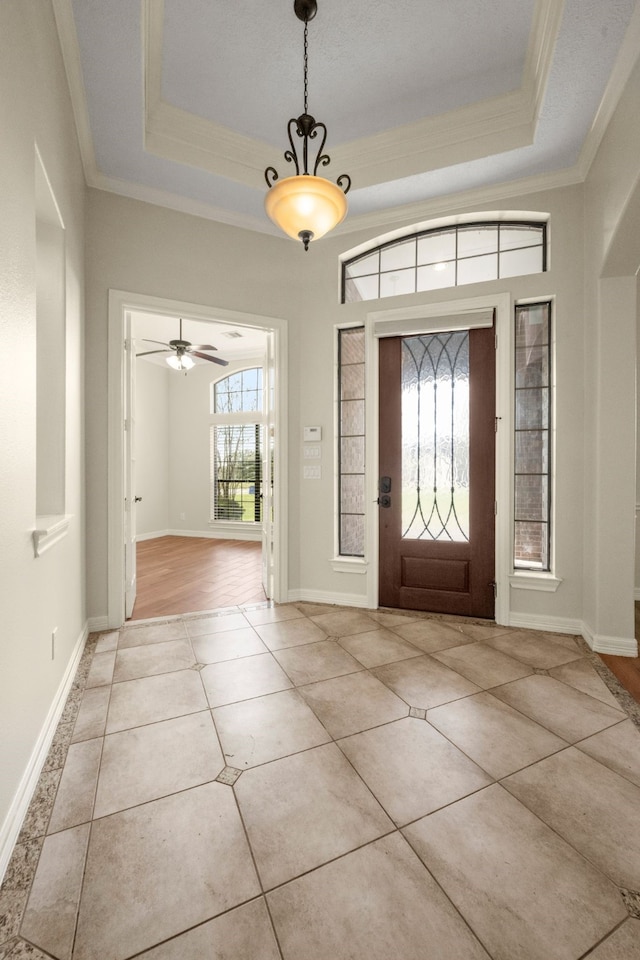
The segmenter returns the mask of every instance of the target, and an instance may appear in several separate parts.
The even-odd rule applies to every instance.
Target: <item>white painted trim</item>
[[[563,581],[549,573],[515,572],[508,577],[511,588],[535,591],[555,593]]]
[[[438,116],[430,116],[334,147],[332,154],[336,168],[348,169],[353,179],[362,187],[483,157],[489,152],[502,152],[533,143],[540,108],[548,84],[554,48],[561,22],[562,5],[555,0],[538,0],[532,25],[520,89],[459,108]],[[262,184],[264,166],[281,164],[281,151],[271,145],[171,105],[162,99],[162,70],[164,15],[164,0],[145,0],[142,9],[143,58],[144,66],[144,129],[146,150],[171,160],[191,165],[255,188]]]
[[[587,625],[583,623],[582,635],[588,645],[594,652],[599,653],[631,657],[638,657],[638,643],[635,638],[615,637],[610,636],[593,634]]]
[[[124,621],[124,490],[123,486],[124,440],[123,422],[125,313],[131,311],[184,316],[196,320],[227,322],[237,326],[259,327],[274,333],[276,381],[275,423],[276,429],[274,503],[274,602],[282,602],[288,591],[288,364],[288,326],[284,319],[228,310],[209,305],[197,304],[111,289],[109,293],[108,316],[108,513],[108,628],[117,629]],[[177,531],[178,535],[188,535],[183,531]]]
[[[360,608],[369,608],[366,595],[360,594],[334,593],[313,589],[297,588],[289,591],[288,598],[288,602],[308,602]]]
[[[98,175],[96,159],[89,118],[88,106],[79,46],[71,0],[52,0],[52,4],[69,90],[85,177],[89,185],[93,185],[93,181]]]
[[[220,527],[204,530],[185,530],[176,528],[136,535],[136,542],[143,542],[168,536],[177,537],[198,538],[232,540],[247,542],[257,542],[262,540],[261,523],[248,529],[248,524],[232,524],[224,528]]]
[[[370,560],[367,595],[368,607],[378,607],[379,547],[378,513],[376,509],[379,448],[378,431],[379,354],[377,342],[382,336],[397,336],[406,322],[413,334],[419,326],[423,332],[446,329],[446,319],[451,317],[455,323],[460,315],[470,313],[482,317],[483,312],[495,309],[495,328],[497,339],[496,370],[496,411],[499,427],[496,437],[496,498],[497,508],[495,534],[495,578],[497,586],[495,617],[497,623],[504,624],[509,622],[510,598],[508,579],[510,571],[510,534],[513,509],[512,498],[513,429],[512,418],[512,352],[513,326],[511,322],[512,305],[510,293],[496,293],[483,296],[442,302],[429,301],[422,305],[367,313],[365,324],[365,409],[367,442],[366,449],[365,484],[367,503],[371,505],[366,517],[365,555]]]
[[[107,615],[89,618],[88,623],[88,629],[90,633],[104,631],[109,629],[109,620]]]
[[[635,587],[634,592],[634,601],[640,601],[640,587]]]
[[[57,515],[53,516],[40,516],[36,518],[36,527],[32,533],[35,557],[39,557],[64,538],[67,534],[72,515]]]
[[[78,666],[89,631],[86,623],[75,644],[64,673],[49,709],[22,777],[0,830],[0,884],[3,878],[44,764]]]
[[[577,619],[547,616],[538,614],[512,613],[507,625],[516,628],[520,628],[546,632],[576,635],[583,635],[583,622]]]
[[[356,557],[349,557],[337,556],[330,559],[331,568],[335,572],[362,575],[367,575],[368,562],[364,558]]]

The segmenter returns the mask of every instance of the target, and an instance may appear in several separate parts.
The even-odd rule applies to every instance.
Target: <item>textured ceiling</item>
[[[341,231],[402,218],[404,204],[424,205],[462,191],[477,190],[506,181],[574,182],[584,175],[585,157],[605,114],[619,85],[611,81],[637,53],[639,15],[633,0],[405,0],[318,0],[318,14],[309,26],[309,110],[328,127],[327,149],[333,160],[325,175],[351,174],[350,214]],[[263,211],[265,166],[274,164],[282,177],[293,172],[284,160],[287,121],[302,112],[302,25],[294,15],[290,0],[53,0],[78,125],[86,175],[91,185],[267,232],[274,230]]]

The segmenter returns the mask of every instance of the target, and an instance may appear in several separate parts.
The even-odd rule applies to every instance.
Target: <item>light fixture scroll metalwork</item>
[[[304,22],[304,109],[300,116],[289,120],[287,130],[290,147],[284,153],[284,159],[295,166],[296,175],[280,180],[276,169],[272,165],[266,168],[265,177],[269,190],[265,199],[265,207],[268,215],[285,233],[295,239],[301,239],[306,251],[311,240],[320,238],[342,221],[347,213],[346,195],[351,185],[351,178],[346,174],[340,175],[335,183],[317,174],[318,169],[329,165],[331,159],[324,151],[327,135],[326,125],[308,113],[308,23],[317,14],[317,0],[294,0],[294,10],[297,17]]]

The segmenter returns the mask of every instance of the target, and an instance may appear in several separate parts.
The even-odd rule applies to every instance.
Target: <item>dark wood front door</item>
[[[494,618],[495,538],[495,339],[493,327],[406,337],[385,338],[380,341],[379,492],[379,606]]]

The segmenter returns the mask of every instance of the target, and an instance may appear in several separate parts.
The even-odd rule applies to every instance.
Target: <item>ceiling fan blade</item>
[[[154,354],[166,353],[171,352],[170,348],[166,348],[168,349],[158,350],[146,351],[141,353],[137,353],[136,356],[139,357]]]
[[[167,349],[171,349],[167,343],[147,338],[143,338],[143,342],[156,343],[161,345],[167,348]]]
[[[208,351],[212,350],[217,351],[218,348],[213,345],[202,344],[198,345],[192,345],[188,348],[189,352],[200,351]]]
[[[190,351],[190,353],[195,356],[218,364],[220,365],[227,366],[229,362],[220,358],[211,356],[207,354],[203,353],[193,350]]]

